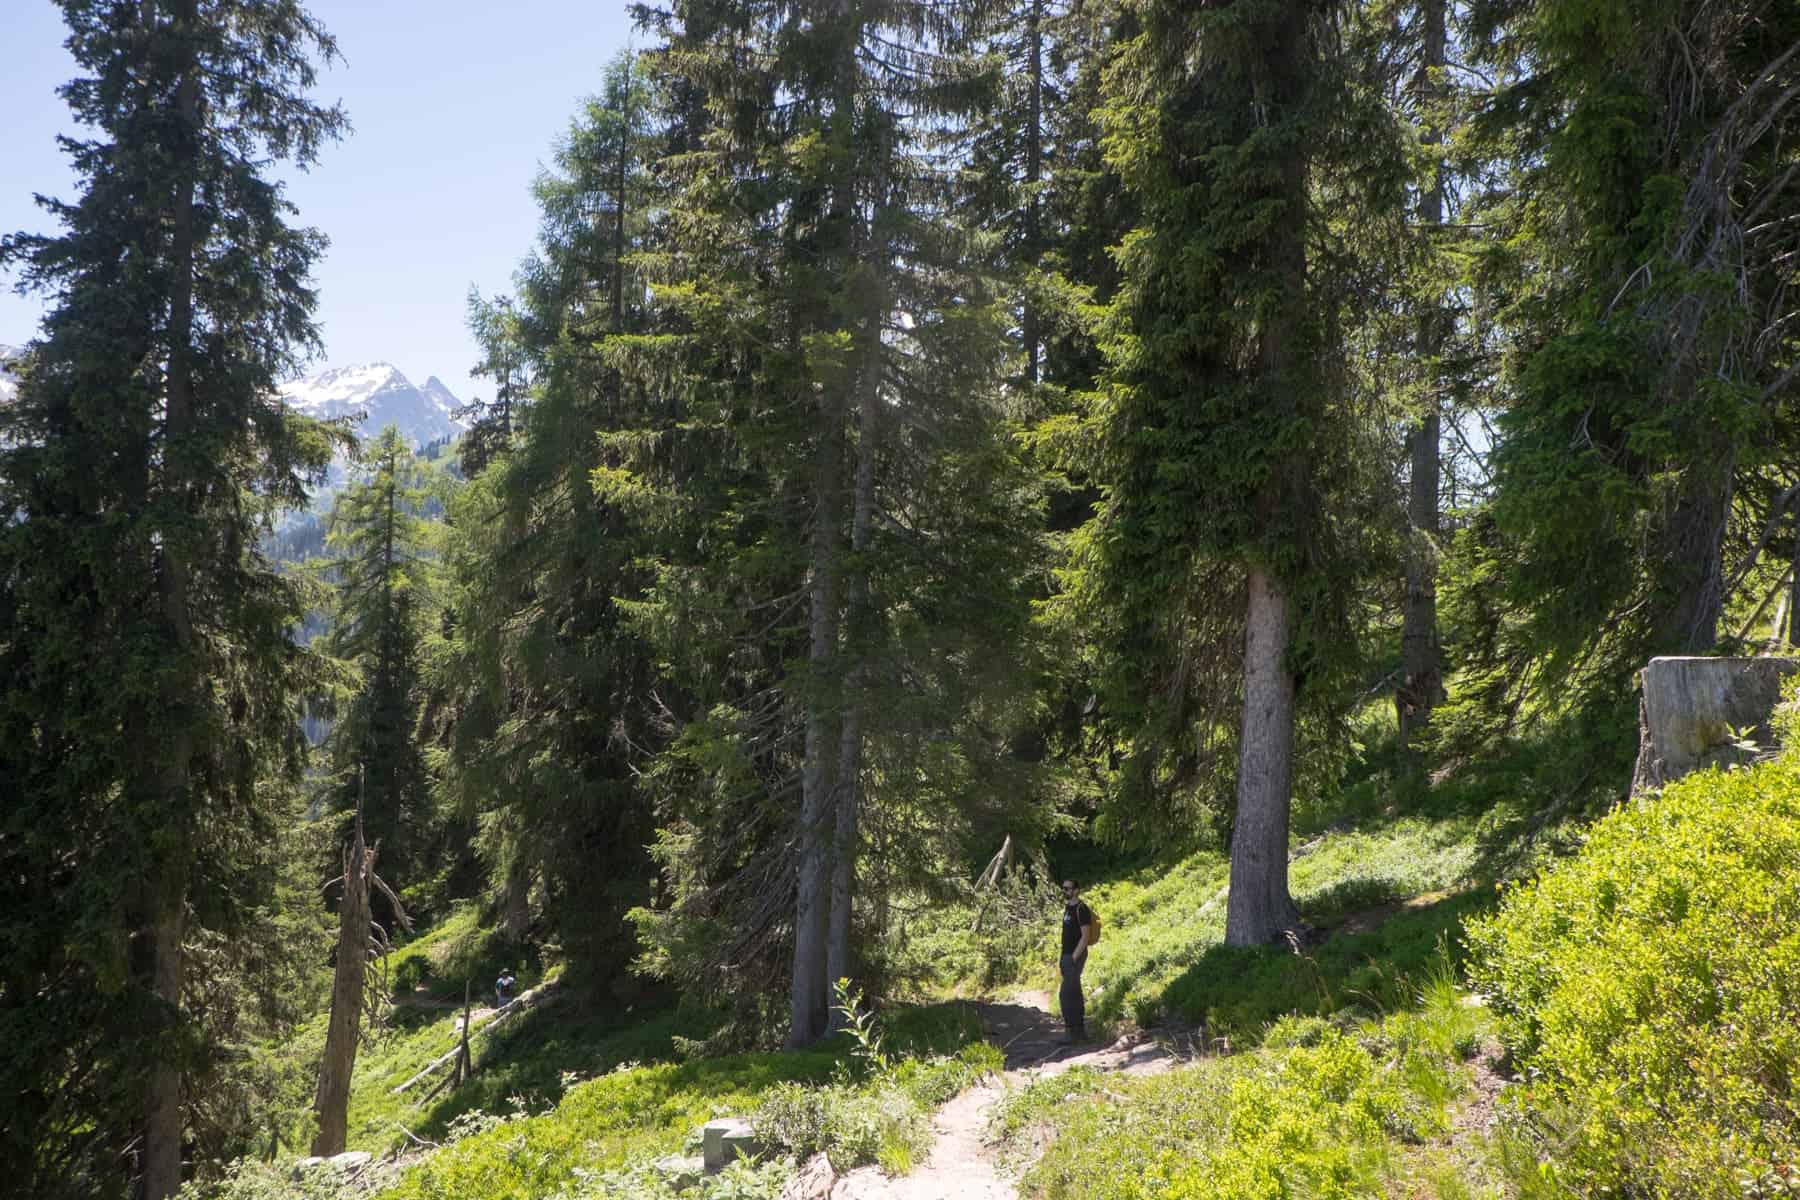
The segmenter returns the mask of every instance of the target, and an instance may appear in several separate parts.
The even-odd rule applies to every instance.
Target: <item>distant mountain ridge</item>
[[[323,418],[336,418],[361,414],[356,433],[366,440],[391,423],[417,448],[462,434],[469,425],[453,416],[461,403],[436,376],[429,377],[423,387],[415,385],[392,364],[377,362],[330,369],[280,386],[279,393],[291,407],[308,415]],[[17,377],[7,369],[7,362],[21,353],[21,348],[0,343],[0,404],[17,397]]]
[[[23,348],[0,344],[0,403],[5,403],[15,399],[17,392],[17,384],[16,377],[8,368],[9,361],[21,354]]]
[[[279,393],[295,410],[318,418],[336,418],[363,414],[356,429],[361,438],[370,438],[391,423],[417,448],[463,433],[469,426],[453,415],[462,404],[436,376],[429,377],[423,387],[416,386],[392,364],[376,362],[334,368],[282,385]]]

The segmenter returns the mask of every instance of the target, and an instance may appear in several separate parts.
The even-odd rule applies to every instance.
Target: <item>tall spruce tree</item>
[[[1440,491],[1445,372],[1441,366],[1451,331],[1443,285],[1425,287],[1417,318],[1415,368],[1421,380],[1417,417],[1406,434],[1408,489],[1406,513],[1408,532],[1402,626],[1402,662],[1395,697],[1401,741],[1411,744],[1444,697],[1444,669],[1437,611],[1438,546],[1442,535]],[[1446,208],[1447,168],[1441,148],[1445,137],[1443,93],[1448,39],[1448,0],[1421,0],[1416,11],[1418,50],[1411,90],[1419,142],[1426,155],[1417,189],[1417,222],[1427,243],[1440,243]]]
[[[431,667],[434,704],[426,724],[437,732],[443,794],[454,810],[480,822],[478,847],[489,869],[493,898],[515,936],[535,927],[564,946],[575,979],[588,986],[621,986],[633,954],[626,911],[647,901],[652,820],[637,781],[649,754],[663,745],[669,700],[654,689],[654,653],[625,621],[625,603],[641,592],[647,547],[634,518],[597,498],[589,474],[607,461],[602,436],[642,425],[642,394],[626,389],[602,352],[611,339],[645,326],[646,297],[633,264],[659,193],[645,166],[664,142],[662,102],[628,54],[607,65],[600,92],[577,114],[533,190],[540,212],[539,245],[520,270],[517,301],[471,309],[487,365],[520,381],[508,404],[512,436],[498,439],[481,469],[451,507],[449,638]]]
[[[432,871],[434,822],[429,778],[419,731],[421,701],[421,642],[439,604],[436,582],[437,528],[425,515],[434,483],[396,427],[389,425],[366,448],[349,484],[336,498],[328,523],[327,546],[336,597],[331,627],[322,644],[323,651],[352,669],[357,682],[325,741],[330,768],[326,802],[339,813],[361,812],[362,829],[380,853],[384,877],[403,887],[419,883]],[[377,919],[390,926],[397,915],[384,903],[374,904]]]
[[[307,100],[316,57],[330,59],[334,44],[296,2],[64,0],[70,51],[86,73],[61,91],[92,137],[65,141],[83,190],[73,203],[46,201],[63,233],[7,237],[1,257],[56,300],[0,434],[0,577],[8,580],[0,750],[12,788],[0,843],[7,879],[25,881],[32,902],[7,908],[1,1003],[12,1104],[4,1122],[14,1185],[39,1196],[119,1194],[132,1172],[140,1195],[159,1200],[180,1186],[191,1093],[220,1053],[204,1017],[188,1006],[187,947],[198,937],[234,931],[259,903],[232,857],[269,831],[271,815],[258,775],[273,763],[297,770],[295,594],[256,550],[275,505],[300,504],[330,450],[322,433],[283,411],[274,384],[314,343],[307,275],[322,239],[286,224],[290,209],[262,169],[271,157],[308,163],[345,125],[342,113]]]
[[[1366,425],[1343,366],[1343,230],[1328,213],[1393,210],[1399,198],[1391,137],[1330,59],[1340,13],[1329,3],[1245,1],[1191,4],[1149,2],[1130,6],[1137,28],[1107,69],[1106,152],[1142,207],[1142,222],[1118,250],[1125,280],[1115,307],[1103,409],[1105,499],[1084,550],[1118,619],[1113,638],[1122,664],[1179,662],[1180,674],[1160,691],[1185,696],[1189,678],[1205,672],[1222,695],[1241,694],[1227,941],[1235,945],[1274,941],[1299,920],[1287,887],[1287,839],[1299,716],[1307,703],[1328,720],[1336,700],[1333,675],[1355,651],[1347,597],[1358,590],[1368,476],[1358,446]],[[1227,746],[1216,710],[1206,726],[1187,714],[1176,724],[1177,737]],[[1236,631],[1241,649],[1233,671],[1224,640]],[[1363,138],[1327,136],[1348,125]]]
[[[1762,549],[1758,535],[1789,480],[1777,467],[1794,459],[1791,262],[1800,249],[1800,188],[1792,153],[1800,105],[1800,11],[1771,0],[1661,0],[1648,7],[1616,0],[1545,0],[1536,4],[1475,4],[1474,47],[1497,78],[1479,129],[1508,171],[1482,216],[1495,230],[1482,274],[1505,331],[1507,356],[1490,544],[1518,630],[1496,648],[1495,673],[1549,686],[1570,681],[1614,696],[1647,655],[1706,652],[1719,643],[1721,616]]]
[[[671,904],[644,927],[667,961],[683,957],[697,930],[726,918],[735,934],[717,943],[733,972],[761,971],[785,941],[791,1042],[807,1043],[827,1028],[831,975],[852,970],[858,865],[872,828],[909,806],[869,790],[871,755],[918,744],[886,726],[888,718],[920,719],[911,705],[886,706],[903,676],[952,693],[935,723],[967,749],[970,685],[992,677],[970,657],[970,609],[948,603],[938,626],[895,623],[956,585],[968,598],[1011,587],[1017,551],[992,534],[1022,493],[994,434],[1005,328],[990,286],[968,269],[970,240],[948,211],[948,178],[930,152],[971,97],[958,12],[903,0],[889,3],[683,4],[650,18],[669,40],[657,63],[671,95],[705,98],[689,149],[664,163],[679,189],[667,225],[678,252],[657,260],[652,280],[667,334],[619,340],[618,360],[629,381],[671,398],[665,425],[615,442],[632,453],[599,483],[616,504],[635,500],[706,533],[707,558],[671,552],[643,612],[669,629],[705,630],[688,638],[682,673],[709,703],[685,723],[669,771],[695,772],[729,795],[739,818],[667,821],[661,857],[680,880]],[[999,555],[984,578],[962,559],[953,528],[977,529]],[[931,639],[962,642],[944,664],[924,665]],[[1020,610],[1017,591],[982,618],[1001,625]],[[981,500],[952,513],[942,487]],[[704,445],[725,451],[696,474],[694,454]],[[940,813],[939,830],[954,827],[963,815],[955,805]],[[766,898],[791,897],[791,924]],[[789,839],[771,817],[790,812]]]

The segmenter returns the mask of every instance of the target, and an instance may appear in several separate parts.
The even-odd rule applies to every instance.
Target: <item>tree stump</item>
[[[1800,669],[1800,658],[1757,658],[1655,657],[1640,674],[1640,749],[1631,789],[1632,795],[1658,788],[1695,770],[1711,766],[1747,763],[1771,756],[1776,748],[1769,720],[1780,699],[1783,680]]]

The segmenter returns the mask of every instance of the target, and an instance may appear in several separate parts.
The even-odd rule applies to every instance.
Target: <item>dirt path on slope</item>
[[[983,1140],[990,1110],[1009,1090],[1077,1066],[1134,1075],[1165,1071],[1174,1061],[1164,1049],[1148,1038],[1122,1038],[1110,1044],[1084,1043],[1073,1046],[1060,1045],[1062,1025],[1048,1010],[1049,996],[1039,993],[1022,995],[1013,1003],[983,1002],[976,1005],[989,1041],[1003,1049],[1006,1067],[1001,1075],[963,1093],[940,1109],[933,1120],[934,1142],[927,1160],[906,1176],[888,1177],[872,1166],[861,1168],[837,1179],[829,1200],[1017,1200],[1013,1180],[999,1169],[992,1151]]]

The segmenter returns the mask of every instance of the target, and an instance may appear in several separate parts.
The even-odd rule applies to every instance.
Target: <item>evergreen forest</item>
[[[340,47],[301,0],[56,0],[78,72],[58,93],[85,133],[62,140],[76,188],[40,201],[43,229],[0,235],[0,270],[47,305],[0,401],[0,1158],[8,1195],[99,1200],[881,1200],[1785,1198],[1800,1196],[1800,313],[1800,5],[1791,0],[652,0],[632,6],[637,47],[601,63],[563,127],[518,131],[548,150],[511,290],[467,300],[484,389],[455,442],[423,445],[296,412],[278,389],[323,355],[314,276],[327,242],[288,195],[288,171],[327,173],[355,114],[324,99]],[[1773,683],[1753,719],[1694,716],[1698,770],[1653,743],[1653,658]]]

